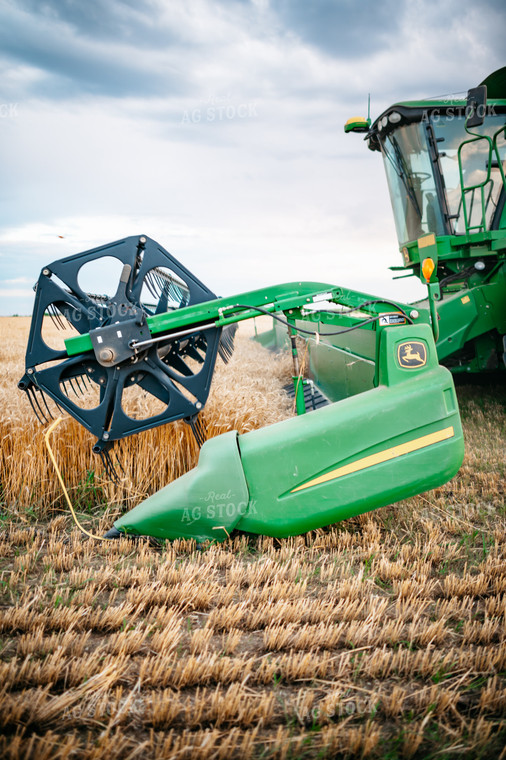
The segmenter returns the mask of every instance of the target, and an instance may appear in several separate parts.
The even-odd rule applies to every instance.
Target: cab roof
[[[441,113],[451,110],[465,109],[467,102],[467,93],[457,93],[419,100],[404,101],[393,104],[383,111],[371,125],[367,138],[369,142],[369,147],[373,150],[379,150],[377,136],[381,128],[380,123],[394,112],[400,114],[404,123],[419,121],[423,114],[436,110]],[[506,65],[486,77],[481,84],[487,86],[487,102],[506,107]]]

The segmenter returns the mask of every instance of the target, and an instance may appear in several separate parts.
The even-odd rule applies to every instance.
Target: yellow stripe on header
[[[454,436],[454,428],[451,426],[441,430],[421,437],[405,443],[390,448],[355,461],[349,464],[333,470],[293,489],[290,493],[294,493],[344,476],[396,458],[408,453],[421,449],[438,442],[449,439]]]

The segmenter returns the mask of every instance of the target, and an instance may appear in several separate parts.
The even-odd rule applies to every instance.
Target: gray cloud
[[[367,57],[379,50],[390,46],[393,38],[399,34],[403,16],[402,6],[394,0],[382,0],[382,2],[356,2],[356,0],[319,0],[315,3],[304,0],[273,0],[272,6],[288,29],[293,30],[302,40],[315,46],[333,57],[354,59]]]
[[[98,3],[47,3],[38,5],[27,2],[23,6],[4,5],[0,18],[0,47],[4,64],[10,62],[30,67],[40,73],[35,86],[28,85],[24,95],[58,99],[75,97],[81,94],[105,95],[118,98],[136,94],[150,96],[167,92],[178,93],[186,87],[184,68],[179,68],[166,56],[155,53],[169,48],[174,39],[169,30],[160,31],[154,24],[146,4],[122,18],[122,12],[127,7],[125,3],[113,3],[100,17]]]
[[[55,24],[67,24],[74,34],[86,36],[96,39],[104,38],[114,42],[127,40],[141,45],[148,37],[150,45],[155,42],[157,30],[156,20],[160,6],[153,0],[96,0],[86,0],[86,2],[75,2],[75,0],[22,0],[16,5],[31,14]]]

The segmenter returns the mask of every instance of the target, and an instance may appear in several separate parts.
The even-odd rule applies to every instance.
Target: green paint
[[[439,365],[430,326],[422,325],[386,328],[378,333],[379,386],[314,412],[242,435],[232,432],[208,441],[202,449],[198,467],[153,496],[115,523],[117,529],[167,538],[188,537],[221,541],[235,528],[249,532],[280,537],[299,534],[393,502],[440,485],[456,473],[462,461],[464,448],[460,421],[451,374]],[[398,354],[408,343],[420,357],[421,366],[402,367]],[[328,473],[336,474],[324,483],[303,487]],[[443,439],[430,442],[432,436],[439,437],[450,430]],[[347,473],[342,469],[351,466],[351,471]]]
[[[207,539],[221,541],[225,540],[248,508],[249,497],[237,443],[237,433],[233,431],[209,440],[202,448],[199,459],[199,467],[181,477],[153,495],[115,522],[115,527],[129,534],[146,535],[167,539],[190,538],[202,541]]]

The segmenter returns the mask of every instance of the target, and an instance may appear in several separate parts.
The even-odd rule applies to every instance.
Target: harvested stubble
[[[462,388],[459,392],[467,442],[466,462],[456,479],[436,491],[311,534],[287,540],[237,538],[198,552],[193,542],[178,541],[159,549],[125,540],[103,544],[84,539],[65,514],[50,515],[61,499],[40,443],[40,435],[12,390],[4,386],[3,441],[2,480],[6,505],[0,545],[1,610],[0,615],[0,755],[10,760],[166,758],[212,758],[385,757],[394,758],[504,757],[506,701],[506,527],[504,488],[506,432],[498,389]],[[137,492],[147,492],[192,464],[197,452],[185,429],[176,426],[132,439],[126,450],[128,480],[119,491],[97,478],[85,495],[78,479],[96,463],[88,455],[89,437],[68,423],[54,444],[75,497],[80,493],[100,531],[111,523],[111,511],[101,514],[106,496],[118,504],[134,498],[128,489],[141,471]],[[288,414],[278,388],[285,382],[282,363],[269,378],[261,349],[242,341],[233,365],[221,372],[206,417],[214,434],[232,425],[247,429]],[[23,320],[6,322],[13,338],[19,326],[19,349],[6,374],[13,384],[21,372]],[[180,438],[184,444],[161,457],[153,446],[175,446]],[[32,452],[23,461],[23,445]]]

